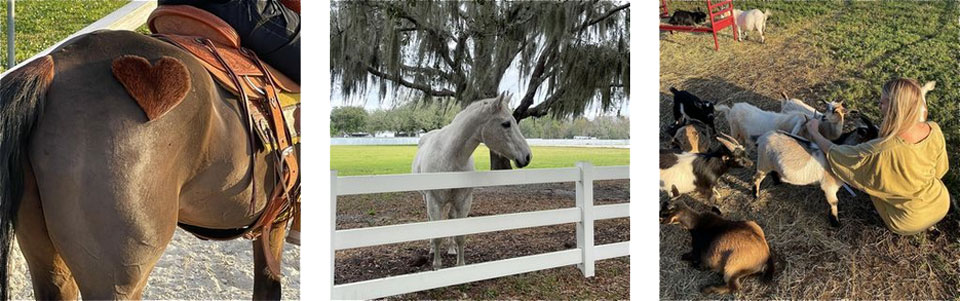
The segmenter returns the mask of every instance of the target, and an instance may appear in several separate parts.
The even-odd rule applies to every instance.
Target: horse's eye
[[[510,128],[511,124],[509,121],[506,121],[501,124],[504,128]]]

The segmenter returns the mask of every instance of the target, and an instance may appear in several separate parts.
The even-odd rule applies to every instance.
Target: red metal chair
[[[732,0],[726,0],[714,5],[711,0],[706,0],[708,9],[707,11],[710,22],[710,26],[684,26],[665,24],[660,24],[660,30],[691,32],[709,32],[713,34],[715,45],[715,50],[719,51],[719,45],[717,37],[717,32],[727,27],[731,27],[733,32],[734,40],[738,40],[738,35],[732,11],[733,7]],[[667,8],[666,0],[661,0],[661,18],[670,18]]]

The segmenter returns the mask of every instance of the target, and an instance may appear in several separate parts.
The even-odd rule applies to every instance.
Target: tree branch
[[[518,120],[528,117],[533,117],[538,118],[546,115],[549,111],[549,107],[561,97],[565,94],[566,90],[566,86],[564,86],[559,89],[555,91],[552,95],[536,106],[531,108],[525,112],[523,114]]]
[[[417,66],[413,66],[401,65],[401,69],[406,71],[420,73],[420,74],[438,76],[446,80],[451,82],[455,82],[452,77],[452,75],[448,73],[438,69],[430,68],[426,68]]]
[[[523,116],[527,115],[527,111],[533,103],[533,99],[539,87],[548,76],[544,76],[544,72],[546,68],[546,64],[548,59],[554,52],[558,43],[556,40],[551,40],[545,47],[543,52],[538,59],[530,79],[526,93],[517,108],[515,109],[514,114],[515,119],[520,120],[524,118]]]
[[[574,30],[576,32],[582,31],[589,27],[598,23],[610,17],[617,12],[627,8],[631,5],[628,3],[617,7],[594,19],[588,21],[583,24]]]
[[[437,91],[432,89],[429,85],[423,84],[419,84],[411,82],[405,80],[401,77],[387,74],[376,69],[369,65],[365,65],[368,72],[383,79],[387,79],[405,87],[421,91],[430,96],[439,97],[445,97],[454,96],[455,92],[445,89]]]

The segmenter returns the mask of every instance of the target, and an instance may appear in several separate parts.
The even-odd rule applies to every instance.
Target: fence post
[[[16,65],[15,54],[15,18],[14,0],[7,0],[7,65],[6,69],[11,69]]]
[[[338,194],[337,189],[338,185],[337,170],[331,170],[330,179],[330,198],[331,230],[330,234],[331,242],[335,239],[336,231],[337,209],[337,196]],[[330,246],[330,286],[331,300],[337,300],[334,290],[335,278],[335,249],[332,243]]]
[[[576,205],[581,211],[581,220],[577,225],[577,247],[581,250],[582,258],[582,262],[578,267],[582,272],[585,277],[593,277],[595,273],[594,230],[593,207],[594,203],[593,190],[593,165],[588,162],[577,162],[576,165],[579,168],[581,176],[579,180],[576,184]]]

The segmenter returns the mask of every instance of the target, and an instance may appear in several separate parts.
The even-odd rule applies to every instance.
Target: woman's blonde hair
[[[884,117],[880,127],[879,136],[884,140],[897,136],[908,129],[917,122],[925,121],[926,103],[920,86],[915,80],[903,78],[898,78],[887,82],[882,89],[881,99],[886,98],[888,102],[886,110],[882,112]]]

